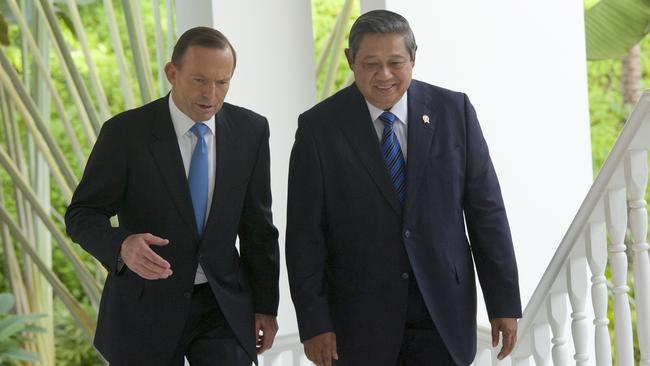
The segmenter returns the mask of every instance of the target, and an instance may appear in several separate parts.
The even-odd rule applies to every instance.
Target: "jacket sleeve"
[[[324,279],[326,256],[325,239],[323,174],[315,141],[308,125],[301,115],[290,160],[288,186],[287,227],[286,238],[286,258],[291,294],[296,311],[301,342],[333,329],[329,307],[324,284]]]
[[[123,201],[127,176],[127,156],[124,132],[120,130],[120,122],[114,119],[108,121],[103,125],[95,145],[91,153],[81,180],[73,196],[65,215],[66,231],[73,241],[79,244],[94,257],[111,273],[118,274],[119,270],[117,261],[123,241],[130,233],[119,227],[112,227],[110,218],[117,214]]]
[[[257,158],[248,185],[238,231],[240,243],[241,262],[250,280],[253,292],[255,312],[260,314],[277,315],[279,303],[279,259],[278,232],[273,224],[271,208],[272,199],[270,181],[269,125],[265,119],[264,130],[259,144]]]
[[[468,98],[464,96],[467,159],[466,164],[466,181],[464,206],[468,232],[479,279],[483,292],[489,318],[508,317],[521,317],[521,307],[516,259],[502,195],[496,173],[490,157],[487,145],[480,128],[476,113]]]

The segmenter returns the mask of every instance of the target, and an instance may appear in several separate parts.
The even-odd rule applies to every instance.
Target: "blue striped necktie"
[[[390,112],[383,112],[379,117],[379,119],[384,122],[384,125],[382,141],[382,147],[384,159],[393,185],[402,203],[404,202],[406,194],[406,165],[398,139],[393,130],[393,125],[397,118],[395,115]]]
[[[199,237],[203,232],[207,208],[208,194],[208,148],[204,136],[210,127],[203,123],[195,123],[190,130],[197,138],[197,142],[192,155],[188,177],[188,183],[196,221]]]

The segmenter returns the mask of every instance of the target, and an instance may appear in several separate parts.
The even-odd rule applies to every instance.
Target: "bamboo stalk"
[[[52,271],[42,261],[29,242],[29,240],[22,231],[15,223],[4,207],[0,205],[0,222],[6,224],[10,231],[26,254],[32,259],[43,275],[53,288],[54,292],[63,302],[79,325],[85,337],[91,342],[95,332],[96,324],[79,305],[74,297],[70,293],[65,286]],[[4,154],[3,151],[0,155]]]
[[[130,79],[123,46],[120,38],[120,34],[115,15],[113,5],[111,0],[103,0],[103,2],[113,48],[115,55],[119,72],[119,78],[126,109],[131,109],[135,107],[135,98],[130,83]]]
[[[132,49],[137,76],[143,103],[153,100],[153,81],[152,83],[147,49],[145,40],[141,30],[142,26],[139,22],[140,18],[138,2],[126,0],[122,0],[122,4]]]
[[[342,49],[342,46],[345,39],[345,34],[344,29],[347,29],[347,27],[352,9],[353,0],[346,0],[341,11],[342,15],[342,20],[336,29],[336,34],[332,52],[328,69],[321,94],[321,99],[323,99],[331,94],[333,89],[337,71],[338,70],[340,55],[337,51]]]
[[[160,6],[158,0],[152,0],[152,4],[154,16],[154,29],[156,57],[158,68],[157,66],[157,71],[159,87],[159,91],[158,95],[161,96],[165,93],[166,86],[166,82],[163,71],[166,60],[163,60],[163,52],[161,19],[160,10]]]
[[[53,100],[59,116],[67,133],[70,145],[77,160],[77,163],[82,170],[85,165],[86,160],[69,118],[63,105],[63,102],[50,77],[44,77],[40,79],[45,82]],[[25,39],[38,68],[43,75],[49,75],[48,69],[42,54],[24,17],[14,0],[8,0],[8,3]]]
[[[14,116],[10,107],[9,100],[4,88],[0,88],[2,91],[2,97],[0,104],[4,118],[3,123],[7,144],[11,158],[15,161],[21,171],[24,175],[28,175],[28,171],[26,162],[22,152],[18,128],[15,121]],[[25,232],[33,234],[33,222],[30,218],[32,217],[31,209],[28,203],[20,191],[13,189],[16,212],[20,225]],[[30,264],[29,258],[25,258],[24,265],[25,272],[22,281],[27,288],[33,288],[33,283],[32,272],[29,270]],[[29,297],[24,299],[26,306],[31,306],[29,303]]]
[[[337,15],[334,26],[330,32],[327,41],[319,56],[316,68],[316,77],[317,79],[325,65],[325,62],[332,49],[332,46],[337,34],[337,31],[340,27],[343,12],[339,12]]]
[[[75,88],[70,87],[71,90],[75,90],[79,92],[80,97],[83,102],[84,108],[88,115],[93,129],[95,138],[100,129],[101,123],[99,116],[95,108],[89,93],[78,70],[71,56],[69,48],[66,43],[51,5],[48,0],[38,0],[41,5],[39,9],[45,19],[51,34],[60,51],[63,61],[61,64],[62,68],[66,68],[70,74]]]
[[[165,0],[165,4],[167,20],[167,31],[166,44],[167,48],[166,59],[170,59],[173,51],[172,47],[176,42],[176,38],[174,35],[174,28],[175,30],[174,21],[175,17],[173,15],[174,13],[172,0]]]
[[[92,125],[90,113],[83,100],[72,75],[69,69],[59,43],[56,40],[56,36],[48,20],[44,10],[40,4],[36,2],[37,8],[39,12],[39,16],[42,18],[51,39],[55,41],[51,43],[52,48],[55,52],[55,54],[59,63],[59,68],[63,74],[65,82],[67,86],[67,91],[76,109],[77,115],[82,126],[85,137],[87,142],[87,146],[93,146],[96,139],[97,133]],[[87,90],[83,91],[88,94]],[[84,84],[81,85],[85,88]],[[90,108],[94,108],[92,105]]]
[[[13,246],[12,240],[9,234],[9,228],[3,224],[1,229],[2,233],[3,248],[5,264],[5,275],[9,280],[10,287],[16,299],[16,308],[18,313],[23,314],[30,314],[29,301],[17,258]],[[3,128],[8,146],[13,145],[12,132],[10,129],[13,120],[8,110],[9,106],[6,102],[6,97],[4,88],[0,87],[0,115],[2,116]],[[4,196],[4,190],[2,185],[0,185],[0,206],[5,207],[6,203]]]
[[[75,0],[67,0],[66,3],[68,8],[71,21],[74,28],[88,67],[88,72],[91,85],[94,91],[101,118],[104,120],[108,119],[110,115],[107,98],[100,80],[99,79],[96,67],[91,54],[87,39],[85,30],[79,14]]]
[[[59,229],[50,217],[38,200],[38,198],[29,185],[26,179],[18,169],[2,147],[0,147],[0,165],[3,166],[12,179],[16,188],[21,190],[25,195],[35,212],[50,232],[65,256],[70,262],[80,282],[86,291],[86,294],[94,301],[99,301],[100,295],[100,289],[90,272],[74,250],[64,234]]]
[[[0,72],[0,80],[5,84],[12,99],[19,109],[24,108],[23,117],[30,117],[25,119],[33,134],[37,141],[42,138],[48,148],[40,148],[42,154],[47,158],[47,156],[54,156],[48,162],[53,170],[58,170],[58,174],[62,176],[63,182],[60,184],[62,192],[67,200],[71,199],[72,193],[72,187],[76,187],[77,180],[65,157],[59,147],[50,134],[48,129],[37,110],[33,101],[20,82],[18,76],[6,57],[4,53],[0,53],[0,65],[4,72]]]

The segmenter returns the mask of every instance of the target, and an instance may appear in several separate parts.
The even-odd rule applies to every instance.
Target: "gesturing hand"
[[[307,358],[318,366],[332,366],[332,359],[338,360],[338,356],[336,342],[336,335],[332,332],[327,332],[311,338],[304,342],[304,348]]]
[[[517,318],[495,318],[491,320],[490,319],[492,331],[492,346],[494,347],[498,346],[500,333],[502,336],[502,347],[497,357],[500,361],[511,353],[516,343],[517,337]]]
[[[163,246],[168,244],[169,240],[160,238],[148,233],[144,234],[134,234],[127,237],[122,244],[120,254],[122,259],[129,269],[145,279],[152,280],[168,278],[172,273],[170,263],[165,260],[154,252],[149,245]]]

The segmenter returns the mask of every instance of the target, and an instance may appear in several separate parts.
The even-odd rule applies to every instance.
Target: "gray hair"
[[[405,45],[412,60],[414,59],[417,48],[414,35],[407,20],[402,16],[394,12],[386,10],[374,10],[361,15],[354,23],[351,28],[349,38],[349,54],[353,62],[357,53],[364,34],[396,34],[404,36]]]

